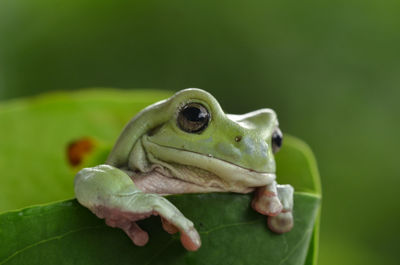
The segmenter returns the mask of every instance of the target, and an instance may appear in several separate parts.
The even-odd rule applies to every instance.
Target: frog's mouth
[[[268,185],[274,181],[276,177],[275,173],[269,172],[258,172],[254,170],[245,168],[230,162],[199,153],[194,152],[161,145],[152,142],[146,137],[142,137],[142,144],[147,154],[148,160],[154,165],[158,165],[169,170],[174,178],[197,185],[208,188],[208,191],[228,191],[245,193],[250,191],[257,187]]]

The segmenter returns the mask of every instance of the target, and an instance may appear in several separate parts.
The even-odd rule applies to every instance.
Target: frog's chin
[[[147,153],[151,163],[158,164],[167,168],[177,173],[173,175],[181,174],[183,179],[185,180],[199,184],[199,182],[204,182],[207,180],[199,180],[199,176],[201,177],[205,175],[200,174],[191,180],[187,179],[183,176],[185,169],[180,169],[175,165],[182,165],[186,167],[186,172],[189,167],[198,168],[206,172],[212,172],[211,176],[207,175],[210,181],[215,180],[212,175],[221,179],[221,182],[227,185],[226,191],[235,191],[235,189],[245,190],[248,189],[267,185],[273,182],[276,178],[275,173],[269,172],[259,172],[239,166],[229,162],[202,154],[185,150],[178,149],[171,147],[164,146],[154,143],[143,137],[142,142],[143,146]]]

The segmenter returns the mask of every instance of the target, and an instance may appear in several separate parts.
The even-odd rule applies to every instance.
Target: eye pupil
[[[208,125],[210,119],[210,115],[208,111],[202,104],[196,103],[189,103],[183,107],[180,111],[178,115],[178,125],[183,131],[191,133],[201,133]]]
[[[200,109],[195,107],[187,107],[182,111],[182,115],[189,121],[196,122],[200,122],[207,118],[207,114],[206,116],[204,112],[203,114]]]
[[[272,135],[272,140],[271,138],[273,152],[275,153],[279,151],[282,145],[283,141],[283,137],[282,133],[279,128],[277,128]]]

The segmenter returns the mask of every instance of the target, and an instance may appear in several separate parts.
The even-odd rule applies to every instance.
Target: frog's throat
[[[136,168],[145,173],[151,166],[149,162],[152,164],[161,162],[169,164],[177,164],[195,167],[211,172],[220,178],[225,182],[238,187],[257,187],[267,185],[273,182],[276,178],[275,173],[263,172],[259,172],[239,166],[229,162],[202,154],[190,151],[178,149],[171,147],[163,146],[152,142],[145,136],[141,138],[140,143],[137,143],[133,149],[129,161],[129,168]]]

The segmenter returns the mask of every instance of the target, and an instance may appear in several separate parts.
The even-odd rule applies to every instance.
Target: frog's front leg
[[[81,204],[88,208],[99,217],[106,220],[107,225],[123,229],[136,245],[145,245],[148,240],[148,234],[137,225],[136,221],[146,218],[152,215],[160,215],[163,221],[163,226],[167,232],[172,233],[179,230],[181,233],[181,242],[186,249],[193,251],[198,249],[201,244],[200,237],[192,222],[183,216],[183,214],[171,203],[165,198],[155,194],[144,193],[137,188],[129,176],[124,172],[114,167],[107,165],[100,165],[95,167],[82,169],[75,177],[75,193],[78,200]]]
[[[278,185],[275,181],[268,185],[261,187],[256,190],[255,196],[252,202],[253,209],[262,214],[268,216],[268,225],[271,230],[277,233],[283,233],[287,232],[291,230],[293,226],[293,217],[292,213],[293,203],[293,194],[294,190],[292,186],[288,185]]]

